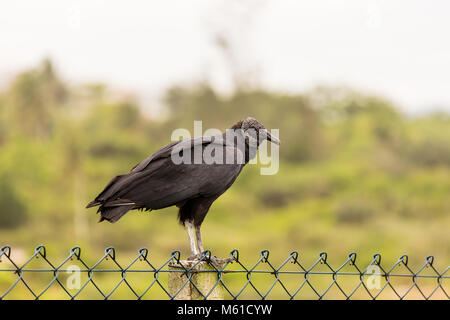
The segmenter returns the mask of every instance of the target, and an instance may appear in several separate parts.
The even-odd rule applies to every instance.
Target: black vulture
[[[191,250],[191,259],[198,258],[204,250],[201,238],[200,227],[212,203],[231,186],[245,165],[256,156],[257,149],[264,139],[279,145],[279,140],[265,129],[263,125],[255,119],[250,117],[238,122],[224,133],[218,135],[184,139],[166,145],[138,164],[128,173],[116,176],[93,201],[88,204],[87,208],[99,206],[98,211],[101,215],[100,221],[104,220],[114,223],[130,210],[137,209],[156,210],[176,205],[179,209],[178,218],[182,225],[187,227]]]

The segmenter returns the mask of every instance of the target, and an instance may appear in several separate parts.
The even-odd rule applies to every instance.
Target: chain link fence
[[[217,290],[220,289],[220,299],[432,299],[449,299],[449,265],[442,271],[436,270],[434,256],[428,256],[420,267],[414,271],[409,264],[407,255],[403,255],[389,267],[381,263],[381,254],[375,254],[370,262],[363,267],[357,261],[357,253],[351,253],[340,265],[333,267],[330,263],[326,252],[320,253],[313,263],[308,265],[300,259],[298,252],[293,252],[277,265],[271,260],[269,250],[261,251],[255,263],[249,264],[242,261],[237,250],[231,251],[227,260],[220,264],[215,263],[210,251],[205,251],[198,260],[188,263],[180,259],[180,251],[173,251],[169,258],[157,265],[151,261],[148,249],[143,248],[126,264],[119,263],[115,248],[109,246],[100,259],[91,261],[82,256],[80,247],[74,247],[62,261],[56,263],[50,258],[44,245],[36,248],[31,256],[24,262],[18,263],[10,246],[5,246],[0,249],[0,299],[181,299],[187,287],[196,292],[197,299],[206,299],[217,298]],[[209,286],[205,287],[199,284],[199,274],[209,275]],[[173,275],[177,275],[178,282],[174,284]]]

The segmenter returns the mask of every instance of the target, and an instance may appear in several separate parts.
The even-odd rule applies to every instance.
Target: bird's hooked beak
[[[276,137],[272,135],[271,134],[269,131],[265,130],[265,135],[266,133],[267,140],[278,145],[279,147],[280,143],[280,140]]]

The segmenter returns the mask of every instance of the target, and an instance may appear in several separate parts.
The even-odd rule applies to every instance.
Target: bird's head
[[[264,126],[264,125],[254,118],[249,117],[236,123],[231,129],[241,129],[247,139],[257,141],[257,146],[265,140],[280,145],[280,140],[276,137],[271,135],[271,134]]]

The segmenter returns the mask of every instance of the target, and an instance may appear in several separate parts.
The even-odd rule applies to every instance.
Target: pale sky
[[[413,113],[439,109],[450,111],[450,1],[401,1],[323,0],[307,1],[267,0],[235,1],[210,0],[120,1],[93,0],[79,1],[44,0],[36,1],[13,0],[0,2],[0,84],[5,85],[18,71],[34,66],[45,57],[51,57],[65,79],[72,83],[97,81],[104,82],[127,92],[135,92],[144,102],[157,101],[165,88],[177,83],[190,84],[206,78],[221,92],[229,91],[229,69],[225,59],[213,42],[215,31],[224,28],[232,37],[235,49],[233,53],[235,64],[239,69],[250,73],[255,83],[266,88],[294,92],[302,92],[320,84],[349,86],[384,96],[395,102],[404,110]]]

